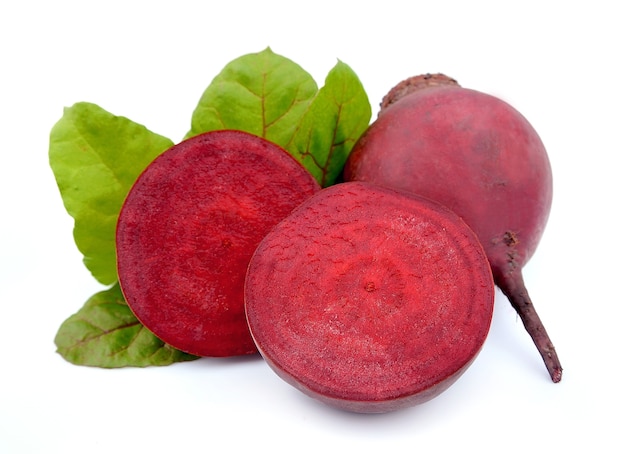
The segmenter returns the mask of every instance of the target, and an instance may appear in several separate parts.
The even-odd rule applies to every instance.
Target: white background
[[[626,300],[619,283],[625,279],[624,200],[624,138],[626,94],[624,15],[618,1],[490,1],[368,2],[316,1],[129,2],[3,2],[0,7],[0,217],[0,454],[24,453],[241,452],[245,449],[281,452],[458,452],[468,449],[485,452],[624,452],[623,330]],[[551,219],[537,252],[525,269],[527,286],[557,348],[565,370],[562,383],[553,385],[520,321],[503,296],[498,294],[492,329],[483,351],[469,371],[449,391],[422,406],[380,416],[347,414],[316,403],[280,380],[260,359],[207,359],[160,368],[107,370],[69,365],[56,353],[53,341],[58,326],[101,287],[86,270],[72,240],[72,221],[63,208],[47,159],[48,133],[66,107],[78,101],[93,101],[114,114],[126,116],[177,142],[187,132],[192,111],[204,89],[227,62],[243,54],[261,51],[267,46],[300,64],[321,84],[338,58],[350,65],[361,78],[375,111],[385,91],[401,79],[424,72],[445,72],[463,85],[500,96],[521,111],[541,134],[553,165],[555,192]]]

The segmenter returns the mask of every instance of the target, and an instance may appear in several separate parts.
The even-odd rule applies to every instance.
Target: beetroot
[[[245,286],[245,307],[250,330],[260,352],[279,376],[305,393],[330,405],[356,412],[384,412],[424,402],[445,390],[467,369],[480,350],[488,333],[492,315],[495,289],[490,268],[483,249],[473,231],[455,214],[441,205],[414,195],[368,184],[355,182],[338,184],[322,190],[298,207],[263,239],[251,260]]]
[[[215,131],[194,137],[174,146],[155,159],[140,176],[129,193],[120,214],[117,229],[118,274],[121,287],[128,304],[141,323],[165,342],[183,351],[200,356],[227,356],[254,353],[256,349],[247,327],[243,304],[243,288],[246,269],[251,256],[263,236],[279,221],[319,189],[319,185],[307,171],[281,148],[256,136],[236,131]]]
[[[442,203],[460,215],[477,234],[488,256],[496,282],[518,313],[537,347],[554,382],[561,381],[562,368],[553,345],[532,303],[522,277],[522,269],[535,251],[547,221],[552,201],[552,174],[545,148],[535,130],[521,114],[502,100],[477,91],[462,88],[453,80],[441,74],[413,77],[397,85],[384,99],[379,115],[355,145],[344,169],[344,179],[374,182],[386,186],[407,190]]]

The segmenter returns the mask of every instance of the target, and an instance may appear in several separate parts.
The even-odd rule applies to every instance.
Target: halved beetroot
[[[237,131],[214,131],[194,137],[174,146],[155,159],[140,176],[129,193],[120,214],[117,229],[118,274],[121,287],[128,304],[141,323],[166,343],[186,352],[201,356],[229,356],[255,353],[256,349],[248,331],[243,304],[243,287],[248,262],[259,242],[274,225],[319,189],[319,185],[307,171],[280,147],[254,135]]]
[[[494,282],[485,253],[473,231],[455,214],[438,204],[414,195],[359,182],[349,182],[323,189],[297,208],[262,240],[251,260],[245,286],[245,307],[250,330],[260,352],[279,376],[305,393],[326,403],[346,410],[369,413],[390,411],[424,402],[443,392],[465,371],[481,349],[489,330],[494,304]]]

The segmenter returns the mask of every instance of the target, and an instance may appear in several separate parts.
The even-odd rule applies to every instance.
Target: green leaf
[[[118,284],[93,295],[78,312],[67,319],[61,326],[55,338],[58,353],[71,363],[79,365],[113,368],[132,366],[138,367],[167,365],[177,362],[192,360],[198,358],[182,352],[161,341],[140,323],[127,305]]]
[[[335,183],[354,144],[368,126],[372,112],[368,97],[359,79],[349,66],[339,61],[329,73],[323,86],[309,107],[291,142],[287,144],[287,150],[299,160],[314,176],[323,187],[329,186]]]
[[[192,126],[186,138],[208,131],[223,129],[235,129],[255,134],[283,147],[291,140],[296,127],[317,91],[317,85],[312,77],[298,65],[286,58],[276,54],[268,48],[261,52],[245,55],[230,62],[213,80],[203,94],[192,116]]]
[[[119,212],[129,190],[139,175],[154,158],[173,144],[169,139],[156,134],[124,117],[115,116],[92,103],[79,103],[65,109],[62,118],[55,124],[50,133],[49,162],[55,176],[66,210],[74,219],[74,238],[78,248],[84,256],[84,263],[98,281],[107,285],[116,282],[115,228]]]

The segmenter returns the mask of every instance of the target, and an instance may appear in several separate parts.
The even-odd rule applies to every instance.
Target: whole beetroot
[[[554,347],[534,307],[523,280],[522,269],[536,250],[549,216],[552,199],[552,173],[545,147],[531,124],[516,110],[504,101],[481,92],[460,87],[455,80],[441,74],[433,75],[427,74],[405,80],[392,89],[383,100],[378,117],[355,145],[344,170],[344,179],[366,181],[410,191],[437,201],[447,206],[461,216],[477,234],[487,254],[497,286],[502,290],[518,313],[541,355],[554,383],[561,381],[562,368]]]

